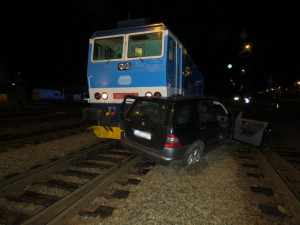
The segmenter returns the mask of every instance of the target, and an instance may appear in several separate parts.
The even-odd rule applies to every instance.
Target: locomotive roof
[[[92,38],[106,36],[112,35],[125,34],[139,32],[147,31],[164,30],[168,30],[166,26],[162,23],[157,23],[155,24],[145,25],[141,26],[131,27],[122,28],[107,30],[101,31],[95,31],[91,37]]]

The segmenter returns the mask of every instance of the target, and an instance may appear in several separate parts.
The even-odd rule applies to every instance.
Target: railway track
[[[17,126],[21,124],[25,124],[40,123],[47,121],[52,122],[50,121],[64,120],[68,119],[71,117],[81,119],[82,117],[82,112],[79,112],[74,109],[74,112],[67,112],[61,111],[51,112],[51,109],[46,109],[46,112],[40,112],[40,110],[33,111],[29,112],[22,112],[22,114],[18,115],[19,116],[13,114],[13,113],[8,116],[9,115],[1,115],[0,120],[0,124],[1,126],[5,126],[12,125]]]
[[[81,151],[50,163],[36,168],[22,174],[0,181],[0,224],[61,224],[74,216],[87,204],[97,196],[110,184],[136,164],[141,161],[140,157],[122,148],[114,141],[109,141],[81,150]],[[45,193],[44,189],[53,189],[54,191]]]
[[[104,204],[92,209],[87,205],[100,195],[116,198],[126,198],[128,192],[121,190],[108,191],[107,186],[113,182],[124,183],[138,183],[140,180],[119,180],[120,176],[128,171],[131,171],[133,166],[140,162],[141,158],[122,148],[113,141],[92,146],[70,155],[64,158],[55,160],[48,164],[37,167],[25,173],[13,176],[5,180],[0,181],[0,224],[59,224],[66,223],[76,215],[78,217],[95,217],[100,215],[101,218],[109,217],[114,209]],[[292,176],[287,161],[282,162],[283,158],[274,152],[282,145],[289,151],[291,150],[288,145],[271,139],[268,151],[260,152],[251,148],[244,150],[238,151],[238,157],[246,177],[250,179],[250,189],[254,194],[263,195],[268,200],[257,202],[258,208],[262,214],[266,214],[280,218],[282,221],[289,220],[291,214],[285,213],[285,209],[289,210],[289,206],[278,200],[278,194],[287,197],[287,200],[294,209],[300,209],[300,204],[297,195],[299,189],[293,187],[290,183],[293,183],[295,187],[299,187],[299,171]],[[45,189],[55,189],[55,194],[48,193]],[[135,167],[135,170],[142,171],[145,169]],[[283,171],[288,177],[282,175]],[[285,163],[288,167],[284,168]],[[273,181],[268,183],[269,179]]]
[[[264,157],[270,166],[278,176],[281,181],[286,185],[287,189],[291,194],[296,201],[300,202],[300,156],[300,152],[294,147],[288,144],[283,142],[282,139],[278,138],[277,136],[273,137],[270,141],[267,151],[264,151],[263,154]]]
[[[14,147],[18,148],[21,147],[26,144],[38,144],[42,142],[64,137],[70,135],[72,135],[78,133],[85,132],[90,125],[86,123],[77,123],[79,124],[75,124],[64,126],[49,129],[45,129],[37,131],[23,133],[15,134],[11,134],[1,135],[0,138],[0,152],[8,151],[7,150],[8,147]]]
[[[299,192],[297,194],[295,187],[299,188],[299,175],[292,178],[291,173],[290,176],[291,180],[287,179],[281,175],[277,167],[273,167],[275,162],[281,164],[283,159],[279,159],[276,157],[274,162],[274,153],[269,150],[260,151],[260,150],[251,146],[247,146],[238,150],[237,155],[238,159],[241,165],[241,170],[245,173],[246,177],[249,181],[249,188],[254,195],[261,196],[259,199],[254,202],[262,215],[274,218],[279,218],[278,222],[284,224],[298,224],[290,221],[299,221],[300,202],[298,198]],[[292,170],[286,170],[288,173]],[[291,183],[295,184],[292,187]]]

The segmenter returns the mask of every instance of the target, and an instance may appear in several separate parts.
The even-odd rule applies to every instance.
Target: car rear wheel
[[[187,152],[186,158],[185,160],[185,164],[186,166],[190,166],[195,164],[199,162],[202,155],[203,155],[204,149],[204,145],[203,141],[200,140],[192,144],[192,145]]]

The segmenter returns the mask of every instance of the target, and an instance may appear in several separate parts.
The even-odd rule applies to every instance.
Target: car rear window
[[[130,111],[128,116],[133,119],[140,119],[145,121],[162,125],[166,124],[167,113],[170,106],[169,104],[161,102],[156,102],[143,100],[137,102],[131,107],[133,107]]]

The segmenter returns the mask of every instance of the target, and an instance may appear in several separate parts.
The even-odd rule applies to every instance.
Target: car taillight
[[[168,133],[167,139],[165,145],[165,147],[180,147],[181,145],[178,139],[175,135],[169,134]]]

